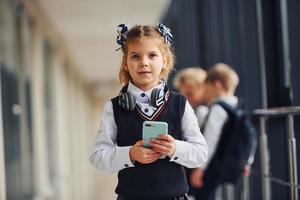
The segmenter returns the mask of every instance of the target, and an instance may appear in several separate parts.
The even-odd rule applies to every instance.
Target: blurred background
[[[251,114],[259,132],[260,139],[252,174],[249,178],[244,178],[242,187],[236,188],[236,195],[231,199],[279,199],[298,199],[298,169],[300,122],[300,86],[299,82],[300,72],[300,0],[184,0],[114,0],[110,1],[100,0],[50,0],[0,0],[0,84],[0,200],[115,200],[116,175],[105,174],[97,171],[88,163],[89,153],[95,138],[104,102],[119,93],[118,72],[121,60],[121,51],[114,52],[119,47],[116,43],[116,28],[119,23],[155,25],[158,20],[170,27],[175,39],[174,45],[177,58],[176,69],[170,76],[169,84],[178,70],[192,66],[200,66],[206,69],[218,62],[224,62],[232,66],[237,72],[241,79],[237,94],[243,105]]]

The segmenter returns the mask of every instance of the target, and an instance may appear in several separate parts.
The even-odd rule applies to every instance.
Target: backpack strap
[[[235,109],[235,108],[226,103],[227,102],[221,101],[217,101],[213,103],[208,106],[209,110],[206,116],[205,117],[201,127],[200,126],[200,131],[203,133],[206,127],[207,122],[211,113],[211,109],[213,105],[219,105],[228,113],[233,113]]]
[[[211,113],[211,105],[208,106],[208,111],[203,121],[201,126],[199,127],[202,134],[204,134],[204,131],[206,127],[207,122]]]
[[[236,109],[236,108],[223,101],[217,101],[213,104],[218,104],[219,105],[228,113],[234,113]]]

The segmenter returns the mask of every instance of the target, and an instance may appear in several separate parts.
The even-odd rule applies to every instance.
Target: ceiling
[[[119,47],[116,42],[116,28],[119,23],[126,23],[131,25],[140,24],[155,24],[160,19],[167,8],[171,0],[109,0],[111,1],[99,0],[39,0],[40,4],[48,17],[62,37],[68,48],[74,56],[74,59],[80,67],[84,77],[88,84],[101,87],[100,84],[106,84],[117,80],[121,57],[121,51],[114,51]]]

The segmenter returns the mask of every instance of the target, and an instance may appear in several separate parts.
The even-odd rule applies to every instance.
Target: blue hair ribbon
[[[157,23],[157,28],[160,33],[162,33],[163,37],[164,35],[165,41],[166,43],[171,44],[173,40],[173,34],[172,36],[170,28],[166,27],[165,25],[161,23]]]
[[[117,51],[123,47],[125,43],[126,39],[126,35],[128,31],[128,26],[125,24],[120,24],[119,26],[118,24],[117,30],[118,34],[117,39],[117,43],[120,45],[122,46],[115,51]]]

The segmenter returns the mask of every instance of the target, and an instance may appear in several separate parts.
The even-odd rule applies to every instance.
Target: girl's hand
[[[194,188],[201,188],[203,185],[202,176],[203,178],[204,172],[201,168],[195,168],[197,169],[193,169],[190,176],[190,180],[189,180],[191,184]]]
[[[133,161],[137,161],[143,164],[148,164],[153,162],[157,160],[157,159],[162,155],[157,152],[156,152],[151,149],[145,148],[143,142],[143,140],[141,140],[137,142],[132,146],[131,147],[129,151],[129,155],[131,160]]]
[[[156,138],[151,139],[150,145],[151,144],[153,150],[160,153],[160,154],[169,156],[171,158],[175,151],[176,146],[175,141],[175,140],[171,135],[167,134],[163,134],[158,137],[158,138],[154,139]]]

